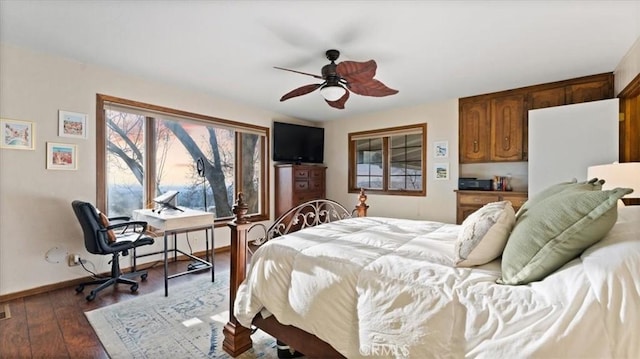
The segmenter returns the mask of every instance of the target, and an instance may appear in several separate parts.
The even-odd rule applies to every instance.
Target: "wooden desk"
[[[180,276],[194,272],[211,268],[212,282],[214,281],[214,257],[213,253],[214,247],[214,214],[212,213],[180,207],[183,211],[165,209],[158,213],[151,209],[142,209],[133,211],[133,219],[147,222],[149,226],[154,227],[164,232],[164,245],[162,252],[145,253],[136,257],[142,257],[162,253],[163,255],[164,271],[165,296],[168,296],[168,280],[172,278]],[[206,256],[206,260],[202,259],[178,249],[177,246],[177,234],[205,230]],[[170,275],[168,273],[168,255],[172,250],[176,261],[178,252],[202,264],[201,266],[196,269],[186,271]],[[168,249],[168,235],[173,235],[174,243],[173,249]],[[211,257],[209,247],[209,238],[211,239]],[[209,230],[211,234],[209,237]]]

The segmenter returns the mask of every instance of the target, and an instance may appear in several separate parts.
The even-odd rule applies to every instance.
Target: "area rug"
[[[125,358],[151,358],[155,359],[170,358],[176,359],[185,358],[231,358],[222,348],[223,337],[222,329],[228,320],[228,310],[229,280],[228,273],[217,274],[213,284],[207,277],[190,282],[173,286],[169,283],[169,296],[164,298],[164,289],[119,303],[87,312],[85,314],[108,354],[112,359]],[[257,330],[252,336],[253,348],[237,358],[277,358],[276,342],[271,336]]]

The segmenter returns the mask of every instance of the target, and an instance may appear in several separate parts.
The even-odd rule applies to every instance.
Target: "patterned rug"
[[[169,296],[164,298],[164,289],[140,297],[87,312],[85,314],[110,357],[114,359],[123,358],[151,358],[155,359],[168,358],[231,358],[222,348],[223,335],[221,330],[228,319],[228,273],[217,274],[213,284],[208,277],[196,280],[190,283],[170,286]],[[253,348],[237,358],[277,358],[277,353],[275,339],[260,331],[252,334]]]

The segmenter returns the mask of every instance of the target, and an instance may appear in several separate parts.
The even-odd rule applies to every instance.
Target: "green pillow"
[[[577,256],[585,249],[603,238],[615,224],[617,217],[617,200],[633,190],[626,188],[617,188],[613,190],[601,191],[563,191],[541,201],[525,213],[518,219],[505,247],[502,258],[502,277],[496,282],[502,284],[524,284],[542,279]]]
[[[603,180],[599,180],[596,178],[583,182],[579,182],[574,178],[572,181],[559,183],[548,187],[541,191],[533,197],[528,199],[520,208],[516,214],[516,219],[517,219],[538,203],[556,194],[567,190],[578,191],[588,190],[589,191],[600,191],[604,182]]]

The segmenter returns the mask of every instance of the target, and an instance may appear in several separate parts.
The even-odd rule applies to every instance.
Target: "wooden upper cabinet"
[[[490,147],[490,129],[489,108],[488,101],[477,101],[473,102],[461,102],[459,110],[460,112],[459,116],[460,158],[460,163],[488,162],[490,159],[489,151]]]
[[[491,99],[491,106],[490,114],[491,122],[491,146],[490,157],[491,161],[517,161],[523,159],[523,137],[524,115],[524,95],[515,95]]]
[[[557,88],[548,89],[536,91],[530,93],[528,102],[529,106],[529,109],[537,109],[558,106],[565,105],[565,87],[559,87]]]
[[[459,98],[459,145],[460,163],[504,162],[509,161],[528,161],[528,110],[586,102],[613,98],[613,73],[605,73],[572,79],[463,98]]]
[[[613,97],[613,81],[601,80],[603,81],[597,81],[570,85],[566,86],[566,104],[572,104],[600,100]]]

